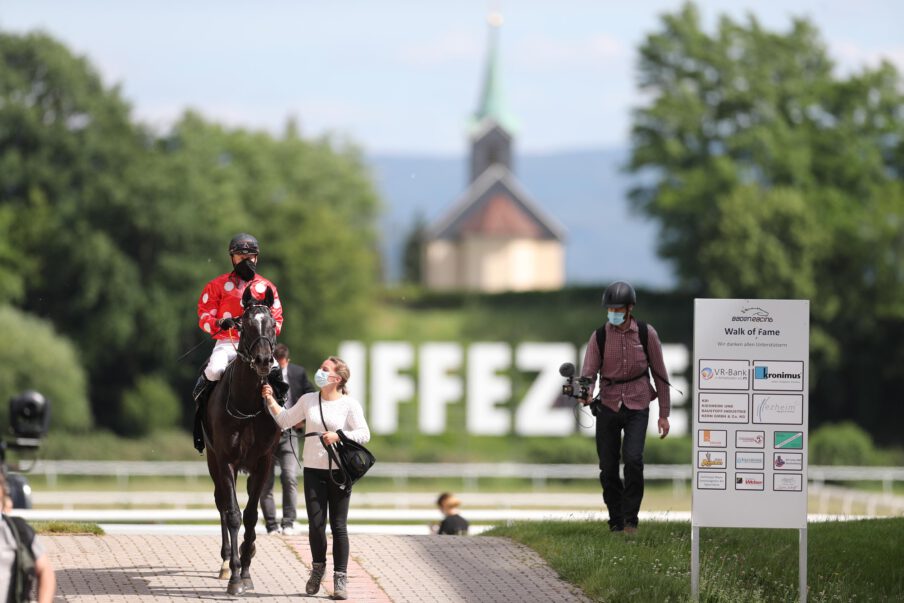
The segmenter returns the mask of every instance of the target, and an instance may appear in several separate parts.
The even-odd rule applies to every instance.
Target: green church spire
[[[504,107],[501,80],[500,56],[498,47],[499,33],[503,20],[501,13],[493,12],[488,16],[489,30],[489,49],[482,92],[478,108],[473,117],[473,128],[479,128],[484,121],[488,119],[492,120],[511,133],[514,129],[515,121],[506,111]]]

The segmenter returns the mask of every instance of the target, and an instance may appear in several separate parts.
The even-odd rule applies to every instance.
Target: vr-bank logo
[[[707,380],[707,381],[713,379],[715,373],[713,369],[709,367],[704,367],[701,371],[701,375],[702,379]]]
[[[774,319],[770,316],[769,312],[762,308],[758,307],[748,307],[742,309],[739,315],[732,316],[731,321],[734,322],[774,322]]]

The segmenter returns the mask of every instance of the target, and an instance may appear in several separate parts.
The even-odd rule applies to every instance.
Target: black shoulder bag
[[[15,603],[31,601],[31,595],[36,579],[35,557],[31,547],[35,534],[33,529],[21,518],[4,515],[3,519],[7,524],[17,545],[14,566],[11,576],[7,600]]]
[[[325,445],[328,454],[330,479],[342,490],[349,490],[376,462],[374,455],[363,445],[347,437],[341,429],[336,430],[340,440],[329,446]],[[318,393],[318,402],[323,426],[327,429],[322,409],[322,399]],[[342,477],[342,481],[336,481],[333,472],[334,462]],[[304,437],[318,436],[322,438],[323,432],[308,432]]]

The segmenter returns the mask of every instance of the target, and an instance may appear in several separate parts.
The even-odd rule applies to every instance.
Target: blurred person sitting
[[[459,514],[460,501],[453,493],[445,492],[438,497],[437,502],[438,507],[445,517],[440,524],[438,532],[439,535],[467,535],[469,528],[469,522]]]
[[[0,472],[0,495],[4,498],[2,520],[0,524],[0,593],[7,592],[7,603],[17,603],[32,600],[31,595],[36,586],[37,599],[38,603],[52,603],[56,589],[55,573],[42,544],[36,535],[34,530],[23,518],[7,515],[12,509],[12,502],[8,494],[8,488],[5,475]]]

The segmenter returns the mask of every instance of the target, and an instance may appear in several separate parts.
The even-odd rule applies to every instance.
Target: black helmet
[[[628,283],[624,281],[617,281],[610,284],[606,289],[602,297],[602,306],[619,308],[636,304],[636,293],[633,287]]]
[[[250,254],[259,255],[259,244],[257,239],[252,235],[245,233],[241,233],[234,236],[231,240],[229,246],[229,255],[242,254]]]

